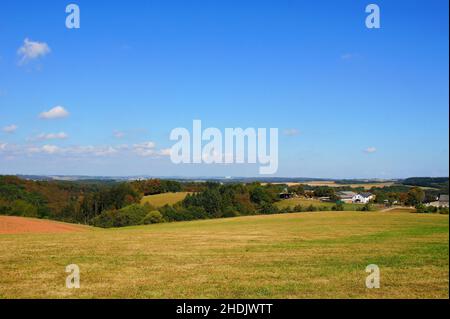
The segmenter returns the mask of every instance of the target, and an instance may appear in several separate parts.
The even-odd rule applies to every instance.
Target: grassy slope
[[[377,298],[415,298],[419,297],[448,298],[449,286],[449,216],[425,214],[414,214],[391,211],[384,213],[338,212],[305,213],[247,217],[164,224],[117,229],[87,231],[83,233],[0,235],[0,297],[121,297],[132,298],[231,297],[292,298],[315,297],[338,298],[346,297]],[[81,289],[65,289],[65,265],[77,263],[81,269]],[[373,262],[381,268],[381,289],[365,289],[365,267]]]
[[[166,204],[171,205],[183,200],[189,192],[177,192],[175,193],[165,193],[153,195],[144,196],[141,201],[142,204],[146,203],[150,203],[152,205],[156,207],[160,207],[166,205]]]
[[[331,207],[335,205],[335,203],[327,202],[323,202],[319,200],[314,199],[296,198],[289,198],[291,199],[282,200],[274,204],[279,208],[283,208],[288,207],[294,208],[297,205],[301,205],[305,208],[306,208],[311,205],[319,207],[319,206],[323,207],[327,207],[331,209]],[[356,210],[357,208],[361,208],[364,204],[343,203],[345,211],[346,210]]]

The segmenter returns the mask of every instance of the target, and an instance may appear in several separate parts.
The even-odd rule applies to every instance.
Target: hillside
[[[449,288],[449,221],[448,216],[432,214],[419,214],[391,211],[386,213],[338,212],[296,213],[181,222],[103,230],[99,229],[61,234],[0,234],[0,296],[4,298],[255,298],[448,298]],[[81,270],[81,289],[65,289],[65,265],[76,263]],[[381,272],[381,289],[365,289],[366,266],[370,264],[378,264]]]
[[[150,195],[144,196],[141,200],[141,204],[149,203],[150,204],[155,207],[161,207],[165,205],[172,205],[177,203],[181,201],[186,197],[189,192],[177,192],[173,193],[166,193]]]

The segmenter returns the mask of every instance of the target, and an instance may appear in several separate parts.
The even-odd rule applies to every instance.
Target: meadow
[[[325,207],[329,210],[336,205],[334,202],[323,202],[316,199],[311,199],[298,197],[296,198],[292,198],[279,201],[274,204],[280,209],[288,207],[293,208],[298,205],[300,205],[305,208],[310,206],[319,207]],[[347,203],[343,203],[344,210],[353,211],[359,209],[364,206],[363,204]],[[378,209],[379,207],[374,205],[373,208]]]
[[[0,234],[0,298],[449,298],[449,215],[419,214],[402,211],[385,212],[324,212],[269,215],[168,223],[112,229],[99,229],[87,226],[75,232]],[[81,269],[81,289],[67,289],[65,285],[65,266],[76,263]],[[381,272],[381,289],[367,289],[365,285],[365,267],[370,264],[378,264]]]
[[[161,207],[167,204],[168,205],[173,205],[181,201],[186,197],[189,192],[167,192],[169,193],[164,193],[144,196],[141,200],[141,204],[149,203],[150,204],[155,207]]]

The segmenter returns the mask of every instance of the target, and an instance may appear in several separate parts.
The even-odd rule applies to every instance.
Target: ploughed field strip
[[[37,219],[20,217],[12,216],[0,216],[0,234],[9,234],[32,233],[54,233],[77,232],[82,231],[88,228],[85,226],[81,226],[72,224],[64,223],[48,220]]]
[[[332,298],[449,298],[449,248],[448,216],[435,214],[419,214],[395,211],[385,212],[330,212],[296,213],[169,223],[113,229],[84,228],[83,232],[32,233],[0,234],[0,298],[94,298]],[[78,264],[81,274],[81,289],[66,289],[65,284],[66,276],[65,267],[70,264]],[[368,264],[378,264],[381,274],[381,289],[367,289],[365,285],[366,274],[365,269]]]

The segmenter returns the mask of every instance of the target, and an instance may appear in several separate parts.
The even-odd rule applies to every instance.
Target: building
[[[295,197],[296,194],[292,192],[287,192],[289,191],[285,188],[283,192],[279,193],[279,198],[282,199],[287,199]]]
[[[356,194],[353,198],[353,203],[363,203],[365,204],[370,202],[370,200],[374,199],[375,196],[373,194],[366,192],[364,193],[360,193]]]
[[[349,203],[353,203],[353,198],[357,195],[355,192],[349,191],[341,191],[337,193],[337,195],[342,202]]]
[[[372,194],[367,192],[363,193],[357,193],[350,191],[342,191],[337,193],[337,195],[342,202],[347,203],[361,203],[365,204],[371,202],[369,201],[373,199],[376,197]]]
[[[449,207],[449,195],[440,195],[439,200],[440,207]]]
[[[442,207],[449,207],[449,195],[440,195],[437,201],[431,202],[426,204],[427,206]]]

